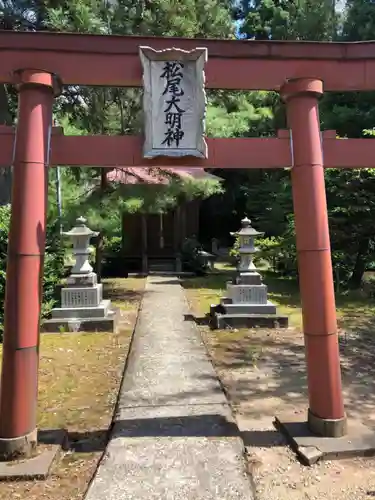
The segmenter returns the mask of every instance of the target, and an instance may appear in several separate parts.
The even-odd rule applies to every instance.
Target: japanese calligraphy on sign
[[[165,121],[164,122],[167,127],[162,145],[166,145],[171,148],[174,144],[177,148],[184,137],[183,122],[183,115],[186,111],[181,106],[181,99],[184,95],[184,91],[182,88],[183,73],[184,65],[182,62],[178,62],[166,61],[163,67],[162,73],[159,78],[165,78],[165,87],[162,96],[166,95],[168,98],[165,102],[165,107],[163,110],[165,117]]]
[[[168,49],[160,51],[156,51],[149,47],[140,47],[140,55],[143,68],[144,94],[144,111],[145,131],[144,158],[152,158],[158,156],[172,156],[176,157],[187,156],[207,157],[207,146],[204,138],[205,130],[206,98],[204,83],[204,66],[207,59],[207,50],[203,48],[198,48],[188,52],[178,49]]]

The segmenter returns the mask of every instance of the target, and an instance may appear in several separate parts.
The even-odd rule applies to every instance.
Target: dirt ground
[[[39,429],[66,429],[69,441],[68,448],[54,465],[51,476],[46,481],[32,481],[0,482],[0,500],[82,500],[92,477],[95,472],[107,443],[108,431],[111,422],[123,369],[136,319],[138,306],[142,296],[145,280],[141,279],[118,279],[105,282],[105,296],[112,299],[112,304],[118,308],[121,315],[118,334],[107,333],[45,334],[41,336],[39,381],[38,424]]]
[[[307,383],[306,379],[300,298],[297,283],[290,279],[263,272],[265,282],[268,286],[269,297],[277,306],[279,312],[288,316],[290,328],[278,330],[241,330],[211,331],[204,323],[211,304],[217,304],[225,293],[226,283],[231,277],[231,271],[225,272],[221,269],[220,274],[186,280],[183,283],[189,302],[215,366],[232,406],[246,445],[249,467],[256,485],[259,500],[367,500],[375,497],[375,458],[339,460],[322,462],[310,467],[302,466],[273,425],[274,416],[290,412],[300,414],[302,419],[307,417]],[[360,291],[349,293],[342,292],[336,294],[344,400],[350,425],[362,424],[368,426],[371,433],[375,431],[375,301]]]
[[[275,415],[289,411],[306,415],[307,402],[306,395],[306,380],[303,341],[301,333],[295,328],[284,330],[222,331],[211,331],[206,327],[201,327],[202,333],[219,375],[229,397],[245,441],[250,471],[253,475],[259,500],[365,500],[375,497],[375,458],[353,459],[321,462],[311,467],[302,466],[272,424]],[[356,333],[340,332],[340,342],[345,400],[349,421],[359,421],[373,428],[375,421],[375,337],[367,328],[362,331],[357,328]]]

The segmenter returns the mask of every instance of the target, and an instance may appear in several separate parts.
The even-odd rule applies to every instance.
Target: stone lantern
[[[76,221],[76,226],[68,232],[63,232],[62,234],[71,238],[73,246],[73,254],[76,260],[76,261],[71,271],[72,275],[86,275],[91,273],[93,269],[88,260],[91,252],[90,246],[90,239],[95,236],[99,236],[99,233],[93,231],[84,224],[88,221],[83,217],[79,217]]]
[[[97,276],[89,262],[90,250],[90,239],[99,234],[87,227],[85,218],[81,217],[76,220],[76,225],[69,231],[62,234],[71,238],[73,249],[73,254],[75,262],[67,279],[67,286],[61,289],[61,307],[52,309],[52,319],[44,322],[43,327],[44,331],[78,330],[91,331],[116,331],[116,314],[111,309],[111,304],[109,300],[103,300],[103,287],[101,283],[97,283]]]
[[[238,237],[239,241],[239,263],[237,267],[237,270],[240,274],[248,272],[252,270],[257,271],[253,263],[253,256],[258,250],[255,246],[255,238],[259,236],[263,236],[265,234],[254,229],[251,225],[251,222],[246,216],[241,222],[242,227],[239,231],[231,234],[233,236]]]
[[[226,296],[222,298],[220,304],[211,306],[211,313],[212,325],[216,328],[236,327],[235,328],[260,326],[265,327],[284,327],[288,325],[288,318],[286,317],[277,315],[276,306],[267,299],[267,286],[262,283],[262,278],[255,266],[253,260],[254,255],[260,250],[255,247],[255,238],[265,234],[258,231],[251,226],[251,222],[246,216],[241,222],[241,229],[230,234],[239,238],[239,260],[237,268],[237,272],[233,280],[227,283],[227,292]]]

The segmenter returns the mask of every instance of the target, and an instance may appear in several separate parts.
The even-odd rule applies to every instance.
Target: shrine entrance
[[[324,436],[339,437],[346,434],[346,419],[342,393],[335,304],[323,167],[346,168],[375,167],[375,141],[359,139],[337,140],[334,131],[320,132],[318,101],[324,91],[352,91],[375,89],[375,72],[374,43],[261,42],[127,37],[45,33],[1,32],[0,82],[15,85],[19,95],[17,130],[5,127],[0,128],[0,166],[13,165],[12,215],[9,239],[3,356],[0,403],[0,451],[2,456],[27,455],[37,438],[36,418],[41,281],[45,243],[47,167],[73,165],[142,167],[159,166],[214,168],[291,168],[300,283],[305,341],[309,397],[308,420],[311,431]],[[83,85],[144,87],[151,115],[146,123],[145,138],[126,136],[64,136],[63,131],[52,127],[52,108],[55,96],[60,93],[62,85]],[[205,143],[203,121],[205,111],[204,88],[214,89],[247,90],[277,90],[286,104],[289,130],[280,132],[276,138],[207,139]],[[157,118],[151,93],[162,84],[152,72],[162,61],[183,62],[195,86],[183,106],[176,107],[176,96],[182,90],[174,88],[169,101],[177,110],[162,123],[168,125],[167,136],[154,137],[152,128]],[[181,113],[194,124],[181,133]],[[172,85],[175,72],[167,83]],[[174,150],[166,153],[166,146]]]

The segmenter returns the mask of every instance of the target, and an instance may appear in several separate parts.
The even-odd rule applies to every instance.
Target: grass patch
[[[127,355],[145,280],[140,278],[105,280],[105,297],[113,300],[122,310],[119,333],[115,335],[110,333],[45,334],[41,335],[39,381],[38,422],[39,428],[54,429],[65,428],[69,431],[70,451],[57,463],[53,475],[45,481],[28,481],[16,483],[0,483],[0,500],[19,499],[81,500],[105,448],[107,440],[107,432],[110,425],[125,361]]]
[[[113,279],[103,279],[104,289],[104,294],[111,299],[113,305],[122,310],[128,311],[133,309],[134,303],[138,304],[142,295],[145,282],[145,278],[127,278],[126,280],[122,278],[117,278]],[[126,282],[126,286],[124,289],[124,282]]]
[[[360,290],[336,294],[337,313],[339,326],[344,329],[357,330],[372,332],[375,326],[375,303],[374,299],[364,295]],[[224,265],[220,270],[220,274],[215,274],[204,277],[188,278],[183,281],[183,285],[186,291],[194,313],[199,316],[203,316],[209,312],[211,304],[217,304],[225,293],[227,281],[232,278],[233,270],[227,270]],[[298,284],[296,280],[280,276],[268,271],[262,271],[263,282],[268,286],[268,298],[277,305],[279,314],[288,315],[290,326],[300,329],[302,328],[302,312]]]
[[[290,335],[297,343],[297,338],[301,339],[302,323],[302,315],[298,284],[296,280],[281,277],[269,271],[262,271],[263,280],[268,287],[269,299],[277,305],[278,312],[289,317],[289,325],[296,330],[291,332],[281,329],[277,331],[266,330],[261,332],[257,329],[217,330],[212,331],[206,326],[200,326],[201,333],[208,349],[221,375],[228,369],[246,366],[257,366],[264,353],[272,343],[290,345]],[[366,296],[360,291],[341,293],[336,295],[338,326],[343,331],[356,333],[363,341],[367,342],[372,338],[375,327],[375,300]],[[186,278],[183,283],[192,312],[195,317],[201,319],[210,311],[210,305],[219,303],[221,297],[225,295],[226,283],[233,277],[233,270],[228,270],[222,267],[219,274],[214,274],[204,277]],[[199,320],[200,325],[205,324]]]
[[[117,335],[103,333],[71,334],[43,334],[41,338],[41,355],[39,375],[39,405],[38,420],[40,428],[58,428],[65,427],[76,430],[86,430],[97,424],[110,413],[116,394],[112,394],[116,387],[119,371],[131,334],[131,330],[124,330]]]

